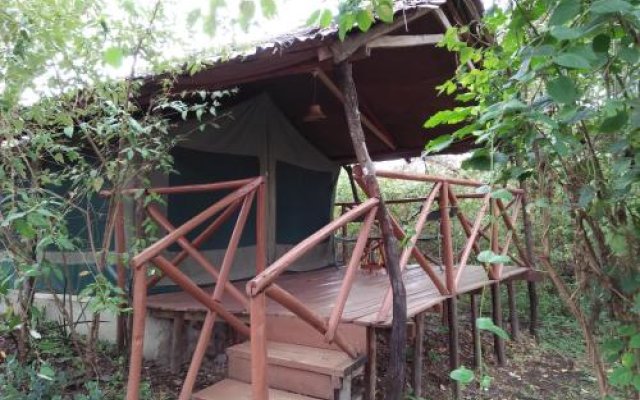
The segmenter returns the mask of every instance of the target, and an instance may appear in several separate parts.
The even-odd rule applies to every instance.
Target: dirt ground
[[[485,364],[485,374],[491,378],[490,387],[486,390],[481,390],[475,381],[462,389],[463,399],[502,400],[594,400],[599,398],[595,379],[588,374],[588,367],[583,361],[564,356],[557,352],[543,349],[528,332],[527,327],[523,325],[518,341],[510,341],[506,343],[507,364],[503,367],[497,367],[493,351],[493,337],[484,333],[482,351]],[[422,397],[426,400],[448,400],[452,398],[449,384],[447,331],[438,315],[429,315],[426,320],[425,353]],[[469,321],[461,320],[460,334],[461,356],[461,364],[471,370],[473,363],[473,352],[471,331]],[[384,384],[385,355],[383,353],[379,367],[379,388]],[[409,349],[407,356],[409,367],[407,371],[409,377],[412,373],[412,354]],[[385,348],[387,337],[382,337],[381,347]]]

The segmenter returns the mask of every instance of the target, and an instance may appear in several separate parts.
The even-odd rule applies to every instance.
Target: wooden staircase
[[[320,335],[307,327],[301,321],[287,318],[276,318],[270,320],[270,325],[279,327],[268,334],[267,351],[267,377],[270,389],[269,394],[270,400],[301,400],[305,399],[350,400],[354,398],[351,384],[353,376],[361,375],[366,356],[359,357],[355,360],[342,351],[323,341]],[[251,399],[251,355],[250,342],[247,341],[227,348],[228,366],[227,378],[194,394],[193,400]],[[360,335],[365,331],[347,326],[351,339],[357,342],[362,342]]]

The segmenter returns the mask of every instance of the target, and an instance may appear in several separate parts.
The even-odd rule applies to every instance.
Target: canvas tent
[[[154,186],[175,186],[242,179],[261,175],[267,177],[268,258],[272,261],[331,220],[334,192],[340,166],[323,155],[300,134],[266,94],[261,94],[223,111],[221,117],[207,116],[200,120],[193,118],[175,124],[174,133],[182,138],[173,152],[175,173],[155,180]],[[180,225],[222,197],[225,193],[169,195],[166,214],[174,226]],[[250,217],[247,227],[244,231],[232,270],[232,280],[255,276],[255,217]],[[220,265],[235,221],[232,217],[218,233],[203,245],[204,255],[216,265]],[[323,267],[334,263],[332,240],[327,240],[313,250],[308,256],[296,263],[294,270],[301,271]],[[194,262],[187,259],[182,269],[197,283],[209,283],[211,277]],[[173,284],[167,280],[160,282],[159,286]],[[192,240],[200,231],[196,229],[190,236]],[[176,246],[172,251],[180,250]]]

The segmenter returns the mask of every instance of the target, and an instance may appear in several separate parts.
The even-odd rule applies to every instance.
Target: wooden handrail
[[[367,243],[368,237],[376,217],[378,207],[373,207],[368,213],[362,226],[355,246],[353,251],[334,307],[329,319],[327,331],[324,338],[329,342],[333,341],[347,300],[353,284],[358,267],[360,263],[361,257]]]
[[[420,212],[416,226],[414,235],[410,238],[409,243],[402,251],[399,263],[400,269],[402,272],[406,269],[410,256],[416,245],[418,238],[422,231],[426,222],[432,206],[436,197],[440,191],[443,184],[438,181],[433,187],[429,195],[426,199]],[[392,290],[390,286],[387,290],[384,300],[379,310],[377,318],[380,321],[385,320],[391,309],[392,297]]]
[[[308,251],[323,240],[330,236],[335,230],[359,217],[374,207],[378,205],[379,201],[377,198],[372,198],[339,217],[323,227],[291,249],[271,265],[264,271],[247,283],[246,289],[249,296],[255,296],[267,287],[294,262],[304,255]]]
[[[417,181],[430,182],[445,182],[451,185],[467,186],[476,187],[486,186],[486,183],[480,181],[458,178],[452,178],[437,176],[423,174],[393,171],[376,170],[376,176],[383,178],[396,179]],[[504,188],[512,193],[517,194],[523,193],[523,189],[515,188]]]
[[[263,178],[260,177],[253,180],[249,183],[236,190],[190,219],[170,234],[162,238],[142,251],[131,260],[132,267],[136,268],[152,259],[174,243],[179,238],[184,236],[196,227],[223,209],[237,200],[245,196],[255,189],[263,182]]]
[[[176,242],[204,269],[211,274],[216,281],[220,281],[220,273],[217,268],[198,251],[185,237],[181,237]],[[148,205],[147,211],[151,218],[155,221],[164,229],[169,233],[173,232],[176,228],[170,223],[154,205]],[[239,289],[229,282],[225,282],[225,289],[241,304],[248,310],[249,306],[249,302],[248,299]],[[173,261],[172,264],[177,265]]]
[[[196,250],[214,234],[218,230],[221,225],[225,223],[234,212],[239,208],[243,201],[238,200],[229,206],[203,231],[190,243]],[[181,264],[190,254],[184,249],[172,259],[171,263],[177,266]],[[154,276],[147,282],[147,288],[149,289],[155,286],[158,282],[164,278],[164,274],[161,273]]]
[[[422,197],[409,198],[389,199],[385,199],[385,204],[389,205],[392,204],[420,203],[422,203],[427,200],[427,196],[420,196]],[[460,193],[455,196],[459,199],[480,199],[484,198],[485,194],[481,193]],[[359,202],[335,202],[334,205],[336,207],[345,207],[354,206],[360,204]]]
[[[468,235],[467,242],[459,260],[457,272],[455,278],[455,286],[457,291],[457,289],[461,280],[463,271],[466,266],[472,249],[476,243],[476,240],[484,217],[491,200],[490,194],[486,194],[481,208],[478,212],[475,222]]]
[[[247,179],[201,184],[186,185],[166,187],[144,188],[128,188],[120,191],[121,194],[126,195],[134,195],[142,191],[146,193],[150,193],[163,195],[168,194],[182,194],[206,192],[238,188],[248,184],[255,180],[257,178],[247,178]],[[113,195],[114,191],[112,190],[104,190],[99,193],[106,197]]]

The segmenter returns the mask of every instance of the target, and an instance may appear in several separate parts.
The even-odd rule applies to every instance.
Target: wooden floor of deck
[[[320,316],[328,318],[332,310],[344,276],[345,268],[328,267],[320,270],[287,274],[278,278],[277,284],[292,294]],[[387,274],[361,271],[356,278],[344,310],[342,321],[362,325],[389,325],[391,318],[381,322],[377,320],[377,315],[389,285]],[[404,273],[404,278],[407,295],[407,309],[409,318],[435,306],[448,297],[441,295],[419,266],[409,266]],[[148,310],[195,313],[204,313],[207,309],[187,293],[183,291],[150,295],[147,301]],[[492,283],[482,266],[469,265],[465,268],[459,287],[459,293],[466,293],[488,285]],[[226,294],[221,302],[226,309],[238,315],[247,314],[242,305]],[[274,301],[268,299],[267,314],[274,316],[291,316],[290,312]],[[504,266],[502,280],[523,274],[529,269],[511,266]],[[239,281],[234,283],[243,293],[246,281]],[[207,292],[211,292],[212,288],[206,288]]]

